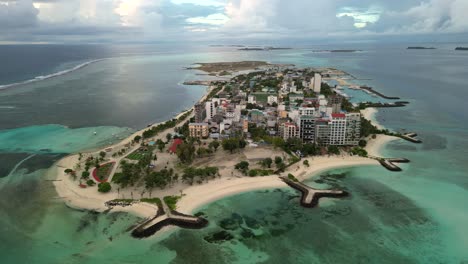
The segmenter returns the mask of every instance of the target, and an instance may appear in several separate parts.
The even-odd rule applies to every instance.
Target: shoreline
[[[184,186],[182,188],[172,187],[159,192],[174,195],[184,194],[177,205],[177,211],[184,213],[191,213],[195,210],[212,202],[231,196],[252,191],[279,188],[286,188],[287,186],[279,177],[290,173],[296,176],[301,181],[314,177],[325,171],[335,169],[362,166],[380,166],[379,162],[373,159],[354,156],[342,155],[338,156],[317,156],[304,159],[309,161],[310,166],[306,167],[301,162],[288,168],[285,172],[279,175],[252,177],[236,177],[222,174],[219,178],[200,185]],[[74,168],[78,160],[78,154],[76,153],[63,158],[57,162],[49,169],[50,177],[56,180],[53,183],[58,196],[71,208],[82,209],[103,212],[110,209],[104,205],[107,201],[124,197],[134,197],[133,191],[136,195],[135,200],[142,196],[137,189],[128,189],[120,191],[117,187],[105,194],[97,192],[96,188],[80,188],[75,180],[63,172],[65,168]],[[143,218],[151,218],[156,214],[157,206],[151,204],[139,202],[130,206],[114,206],[110,211],[119,212],[127,212]],[[388,142],[398,139],[390,136],[379,135],[374,139],[368,139],[368,145],[366,149],[370,155],[378,156]],[[139,135],[149,127],[145,127],[117,143],[98,148],[97,151],[109,148],[118,148],[130,143],[136,135]],[[373,107],[360,112],[379,128],[383,127],[375,121],[375,114],[379,111]],[[213,89],[209,87],[204,95],[200,98],[198,102],[205,100]],[[174,118],[178,118],[194,108],[194,107],[180,113]],[[96,153],[95,149],[82,154]],[[169,131],[165,130],[157,136],[161,136]],[[154,126],[163,122],[151,125]]]

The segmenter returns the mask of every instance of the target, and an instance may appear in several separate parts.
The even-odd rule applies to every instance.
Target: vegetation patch
[[[108,178],[110,174],[115,163],[113,162],[112,162],[100,166],[95,169],[94,174],[94,178],[99,181],[102,182],[106,181]]]
[[[183,197],[181,196],[165,196],[163,199],[166,204],[171,210],[175,211],[177,207],[177,202]]]
[[[160,199],[158,198],[143,198],[139,200],[142,202],[144,202],[157,205],[160,208],[162,208],[162,203]]]

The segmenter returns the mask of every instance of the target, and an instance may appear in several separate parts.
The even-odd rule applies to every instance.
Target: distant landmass
[[[468,51],[468,47],[459,47],[455,48],[455,50],[459,50]]]
[[[281,47],[245,47],[247,48],[242,48],[237,50],[248,51],[261,51],[278,50],[286,50],[291,49],[293,48]]]
[[[417,46],[414,46],[406,48],[409,49],[415,49],[420,50],[433,49],[437,49],[434,47],[425,47]]]
[[[350,52],[348,53],[357,52],[361,52],[362,50],[345,49],[338,49],[336,50],[313,50],[313,52]]]

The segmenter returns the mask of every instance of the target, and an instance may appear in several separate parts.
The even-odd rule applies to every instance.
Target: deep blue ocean
[[[439,48],[435,50],[407,50],[405,44],[370,44],[303,46],[288,50],[266,51],[239,51],[234,48],[201,46],[76,46],[42,45],[0,46],[0,79],[0,255],[3,263],[468,263],[468,163],[468,86],[468,53],[453,50],[464,43],[426,44]],[[369,85],[387,95],[398,96],[410,103],[408,107],[378,111],[377,120],[391,130],[408,130],[417,132],[425,143],[418,145],[396,140],[385,147],[384,155],[410,158],[412,162],[403,166],[404,172],[394,174],[379,167],[360,167],[329,171],[310,179],[307,184],[337,186],[347,189],[352,195],[345,200],[327,200],[314,210],[298,207],[298,194],[288,189],[257,191],[226,198],[200,208],[210,220],[210,226],[202,230],[181,230],[147,240],[134,240],[125,230],[136,221],[135,217],[125,214],[97,214],[69,209],[58,199],[52,184],[48,179],[47,169],[63,155],[110,144],[151,123],[164,120],[189,107],[204,94],[206,87],[181,85],[182,81],[206,78],[196,71],[183,69],[196,62],[237,61],[242,60],[264,60],[275,63],[292,63],[298,66],[324,66],[342,69],[357,77],[356,83]],[[218,243],[208,243],[204,238],[221,230],[226,221],[234,224],[229,231],[235,239]],[[322,49],[358,49],[363,51],[352,53],[316,52]],[[73,71],[68,70],[94,60],[98,61]],[[59,72],[66,73],[47,79],[43,78]],[[353,94],[357,99],[366,95]]]

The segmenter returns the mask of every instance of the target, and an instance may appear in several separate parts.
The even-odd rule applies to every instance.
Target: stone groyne
[[[163,228],[167,226],[177,226],[182,228],[195,229],[200,229],[205,227],[208,225],[208,221],[201,217],[186,215],[168,208],[166,204],[162,201],[162,206],[158,206],[158,211],[155,217],[151,218],[134,228],[131,234],[134,238],[143,238],[150,237]]]
[[[395,163],[408,163],[411,161],[405,158],[382,158],[380,159],[379,160],[380,164],[390,171],[402,171],[402,169],[394,164]]]
[[[310,208],[317,206],[320,198],[326,197],[333,198],[345,197],[350,195],[346,191],[340,190],[321,190],[315,189],[304,184],[303,183],[294,181],[285,177],[280,177],[286,184],[295,189],[301,192],[302,196],[300,202],[301,206],[305,207]]]
[[[423,142],[419,139],[415,137],[417,137],[417,134],[415,133],[407,133],[402,135],[401,134],[401,138],[414,143],[421,143]]]

